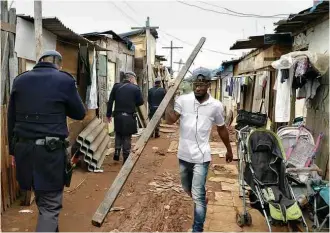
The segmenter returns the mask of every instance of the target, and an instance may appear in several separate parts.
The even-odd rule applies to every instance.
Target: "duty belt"
[[[45,146],[47,150],[52,151],[62,148],[67,148],[69,145],[68,141],[62,139],[58,137],[46,137],[43,139],[33,139],[19,138],[18,141],[21,142],[31,142],[36,145],[39,146]]]
[[[55,124],[66,123],[66,116],[62,114],[42,114],[36,113],[32,114],[28,114],[16,112],[16,121],[21,122],[39,123],[42,124]]]

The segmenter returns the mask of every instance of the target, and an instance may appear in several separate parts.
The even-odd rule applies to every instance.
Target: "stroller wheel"
[[[252,217],[250,213],[248,211],[245,216],[245,223],[247,226],[251,226],[252,224]]]
[[[236,213],[236,222],[239,227],[243,227],[244,225],[244,215],[239,214],[241,213]]]

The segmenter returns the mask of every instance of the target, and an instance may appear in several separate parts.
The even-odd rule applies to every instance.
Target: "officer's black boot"
[[[160,128],[156,127],[155,132],[155,138],[159,138],[160,137],[159,133],[159,129]]]
[[[118,161],[119,161],[120,151],[120,149],[116,149],[113,157],[113,160]]]
[[[123,154],[123,163],[124,165],[129,155]]]

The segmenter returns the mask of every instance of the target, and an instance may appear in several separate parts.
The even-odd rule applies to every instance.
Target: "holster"
[[[68,141],[66,140],[64,140],[64,141],[54,137],[46,137],[45,140],[45,145],[44,145],[47,151],[48,150],[50,152],[55,151],[55,150],[64,148],[66,149],[69,145]]]
[[[73,167],[71,164],[71,160],[69,152],[65,148],[66,158],[65,173],[64,182],[66,187],[70,187],[72,177]]]

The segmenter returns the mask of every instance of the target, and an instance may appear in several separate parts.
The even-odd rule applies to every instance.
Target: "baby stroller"
[[[251,189],[249,196],[251,207],[260,211],[265,217],[266,222],[270,232],[272,232],[271,225],[277,222],[285,224],[302,221],[304,228],[308,231],[307,225],[293,192],[291,187],[288,182],[286,175],[285,160],[285,154],[280,140],[276,134],[266,129],[254,129],[249,135],[246,142],[247,151],[244,172],[244,180]],[[237,224],[241,226],[250,224],[252,220],[250,214],[248,214],[245,206],[245,202],[243,199],[244,210],[244,214],[237,214]]]
[[[312,215],[313,222],[313,226],[312,227],[314,232],[319,232],[323,230],[329,230],[329,190],[330,188],[328,182],[321,180],[312,179],[307,182],[307,186],[308,200],[310,205],[313,206]]]

